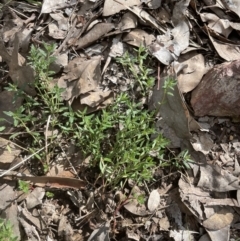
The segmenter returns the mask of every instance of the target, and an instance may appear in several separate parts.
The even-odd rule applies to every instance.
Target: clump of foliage
[[[18,238],[14,235],[10,221],[6,221],[6,220],[0,218],[0,240],[3,241],[16,241]]]
[[[50,66],[54,61],[55,59],[52,55],[56,45],[49,45],[45,43],[43,49],[36,48],[33,44],[31,47],[29,59],[29,63],[33,68],[35,72],[34,88],[38,91],[36,96],[31,96],[19,89],[15,85],[11,84],[6,89],[15,93],[16,98],[20,97],[24,99],[24,103],[15,112],[9,111],[4,113],[7,115],[12,117],[14,121],[14,126],[18,128],[18,131],[11,136],[12,139],[23,136],[25,136],[25,141],[28,145],[29,150],[33,153],[45,144],[46,139],[45,132],[47,121],[50,118],[48,130],[52,131],[59,127],[61,123],[62,116],[68,109],[61,99],[61,93],[64,91],[57,86],[51,87],[52,78],[51,76],[55,73],[50,70]],[[41,155],[35,155],[40,160],[44,160],[49,153],[44,153]],[[53,134],[49,138],[49,142],[53,143],[57,136]]]
[[[22,180],[18,180],[18,186],[19,190],[23,191],[24,193],[28,193],[29,192],[30,186],[29,182],[24,181]]]
[[[156,113],[151,113],[147,110],[143,109],[142,105],[136,103],[126,94],[119,94],[113,104],[103,110],[93,114],[87,114],[87,110],[74,112],[71,107],[67,106],[61,98],[61,95],[64,90],[55,85],[50,88],[53,72],[49,69],[55,58],[51,56],[56,46],[44,44],[43,50],[32,46],[30,52],[29,63],[33,68],[36,74],[34,86],[37,92],[37,96],[30,96],[23,92],[13,85],[9,85],[8,90],[15,92],[16,96],[20,96],[24,98],[24,104],[15,112],[4,112],[8,115],[11,116],[18,131],[12,135],[12,138],[19,138],[24,134],[28,141],[28,149],[33,153],[42,146],[46,144],[46,137],[50,147],[48,151],[54,152],[54,148],[58,145],[59,136],[66,142],[71,141],[75,143],[84,153],[86,157],[90,156],[90,165],[99,168],[101,178],[105,186],[116,187],[120,184],[124,184],[127,179],[131,179],[137,183],[151,180],[153,176],[153,170],[160,165],[168,165],[170,162],[164,159],[164,152],[169,142],[160,134],[153,141],[151,137],[155,132],[153,125]],[[150,69],[146,67],[144,63],[147,57],[147,52],[145,48],[141,47],[136,52],[136,56],[132,57],[127,53],[117,60],[124,66],[128,67],[132,74],[140,85],[143,92],[145,92],[151,88],[153,84],[153,78],[149,77]],[[169,80],[164,87],[164,94],[171,94],[174,84],[174,80]],[[49,121],[48,130],[57,130],[59,134],[53,134],[48,137],[44,135],[48,119]],[[49,153],[45,152],[40,156],[35,156],[41,160],[46,160]],[[135,71],[135,65],[138,66],[139,71]],[[44,162],[43,165],[48,165],[48,162]]]
[[[144,181],[148,181],[152,179],[152,172],[157,164],[155,159],[159,159],[163,160],[163,154],[166,147],[169,143],[161,134],[155,140],[151,140],[151,135],[156,131],[151,127],[153,120],[153,115],[146,110],[143,110],[139,105],[131,101],[129,97],[125,94],[121,94],[115,101],[115,103],[106,109],[102,111],[101,115],[88,115],[84,112],[80,112],[76,113],[82,121],[77,124],[77,131],[76,133],[79,145],[84,151],[86,155],[90,155],[92,165],[99,165],[102,177],[106,179],[106,184],[109,185],[115,186],[121,182],[122,180],[131,179],[138,183]],[[150,153],[155,153],[154,158]]]
[[[154,71],[146,65],[146,62],[149,57],[148,55],[148,51],[144,46],[140,46],[138,49],[134,49],[135,53],[136,54],[130,54],[127,50],[122,57],[116,58],[116,61],[122,65],[126,71],[130,72],[130,73],[133,77],[135,81],[135,83],[133,87],[137,87],[137,83],[139,85],[142,93],[144,95],[153,87],[155,80],[155,78],[150,74]]]

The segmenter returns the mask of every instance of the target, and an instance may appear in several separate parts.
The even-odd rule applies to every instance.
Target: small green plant
[[[30,185],[29,182],[27,182],[22,180],[18,180],[18,186],[19,190],[23,191],[24,193],[28,193],[30,189]]]
[[[137,201],[139,204],[144,204],[145,202],[145,196],[143,194],[137,195],[139,194],[134,194],[133,196]]]
[[[167,161],[163,162],[162,165],[164,167],[170,167],[171,169],[176,168],[174,169],[179,170],[190,169],[190,163],[193,162],[193,161],[188,151],[189,150],[184,150],[179,153],[179,154],[175,156],[175,155]]]
[[[148,181],[152,179],[153,175],[152,171],[156,166],[159,159],[163,159],[163,154],[166,147],[169,143],[161,134],[154,140],[151,140],[151,135],[156,131],[151,127],[154,116],[146,110],[141,109],[140,105],[133,102],[130,99],[126,94],[121,94],[116,100],[114,104],[102,111],[101,115],[88,115],[84,112],[78,112],[77,114],[83,121],[77,124],[77,129],[75,134],[79,144],[86,156],[91,155],[91,164],[94,166],[98,165],[102,176],[106,183],[104,184],[116,187],[119,183],[123,184],[124,180],[131,179],[137,183],[144,181]],[[155,157],[151,156],[151,152],[157,153]]]
[[[49,69],[55,58],[51,56],[55,48],[55,44],[49,45],[45,43],[43,45],[44,49],[37,48],[33,45],[31,46],[29,60],[29,64],[34,68],[36,79],[35,77],[34,87],[37,91],[37,96],[30,96],[11,83],[6,89],[15,93],[15,98],[20,97],[24,99],[23,105],[14,112],[9,111],[4,113],[7,115],[12,117],[14,121],[14,125],[19,130],[10,137],[13,139],[18,138],[16,137],[28,134],[25,138],[29,144],[28,148],[33,153],[41,146],[45,143],[46,138],[45,133],[45,128],[48,118],[51,117],[48,130],[52,130],[59,128],[60,122],[65,111],[68,111],[68,107],[66,107],[61,99],[61,94],[64,90],[55,85],[52,89],[50,86],[54,72]],[[49,153],[44,153],[36,156],[40,161],[45,160]],[[49,138],[49,143],[53,143],[57,136],[52,134]],[[44,172],[48,171],[48,163],[43,163]],[[52,145],[52,150],[54,149],[54,145]]]
[[[191,157],[189,153],[188,154],[188,150],[185,150],[181,152],[180,153],[176,158],[175,161],[175,165],[177,168],[184,169],[190,169],[190,167],[189,163],[193,162]]]
[[[144,94],[145,94],[153,87],[155,79],[151,74],[153,72],[152,69],[148,68],[146,62],[147,58],[149,58],[148,55],[148,51],[144,46],[140,46],[138,49],[134,49],[135,53],[135,54],[131,55],[127,50],[122,57],[116,58],[117,62],[121,64],[125,69],[130,71],[130,74],[132,74],[135,80],[140,86],[143,95]]]
[[[50,192],[46,192],[45,196],[46,194],[46,197],[51,198],[55,197],[54,196],[54,193]]]
[[[49,166],[48,160],[49,152],[54,153],[54,148],[58,145],[57,134],[53,134],[48,137],[45,136],[46,124],[50,118],[48,130],[57,130],[62,139],[67,142],[71,140],[74,144],[78,145],[86,157],[90,155],[90,165],[99,169],[104,185],[115,189],[119,184],[123,186],[127,179],[131,179],[137,183],[153,179],[153,172],[158,165],[174,165],[187,166],[187,161],[188,156],[179,156],[180,163],[165,160],[164,154],[169,141],[159,134],[156,139],[152,140],[152,136],[155,132],[153,125],[156,112],[151,113],[143,108],[141,104],[137,104],[126,94],[120,94],[116,99],[114,103],[103,110],[91,115],[87,114],[87,110],[74,112],[71,108],[66,106],[61,98],[63,90],[55,86],[50,88],[53,72],[49,70],[51,65],[55,58],[51,56],[56,46],[44,44],[44,49],[39,49],[32,46],[30,52],[29,63],[35,71],[36,75],[34,86],[37,92],[37,96],[30,96],[20,90],[15,86],[10,84],[7,90],[12,91],[16,94],[16,98],[20,95],[24,100],[24,104],[15,112],[4,112],[13,118],[14,124],[18,131],[10,137],[17,138],[23,135],[25,143],[28,143],[28,149],[33,153],[41,146],[46,145],[46,138],[51,147],[47,149],[45,153],[35,156],[42,162],[42,166],[44,173],[48,170]],[[125,67],[128,67],[130,71],[140,86],[143,93],[145,93],[152,87],[154,80],[150,75],[151,70],[144,65],[148,55],[145,47],[140,47],[136,52],[136,56],[125,53],[124,57],[117,60]],[[171,95],[175,84],[174,80],[169,78],[165,83],[163,88],[166,95]],[[23,190],[27,190],[24,183],[18,183]],[[135,69],[137,64],[138,69]]]
[[[14,236],[11,223],[10,222],[0,218],[0,240],[3,241],[16,241],[18,238],[15,236]]]

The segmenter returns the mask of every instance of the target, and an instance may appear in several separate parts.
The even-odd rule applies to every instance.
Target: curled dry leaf
[[[63,14],[60,12],[56,12],[58,13],[51,13],[50,15],[53,19],[57,21],[59,29],[65,31],[69,30],[68,29],[68,18],[65,18]]]
[[[239,45],[234,43],[227,43],[230,42],[225,39],[223,39],[226,41],[224,41],[221,39],[217,39],[216,37],[212,36],[214,34],[212,34],[210,29],[207,30],[208,34],[209,38],[211,41],[215,49],[219,55],[221,57],[227,61],[230,61],[237,60],[240,58]],[[207,27],[205,28],[207,29]]]
[[[187,53],[180,56],[178,60],[178,62],[174,61],[174,68],[178,76],[177,77],[179,85],[179,88],[182,93],[186,93],[191,91],[198,85],[202,78],[205,73],[206,73],[207,69],[205,65],[205,61],[203,55],[199,54],[195,51],[192,51]],[[187,67],[181,69],[178,73],[177,69],[180,63],[181,64]]]
[[[183,20],[173,29],[170,31],[172,32],[168,31],[163,35],[161,35],[157,36],[157,40],[156,43],[155,43],[150,46],[150,50],[155,57],[162,63],[166,65],[169,65],[172,61],[177,60],[183,50],[187,48],[189,44],[189,28],[187,22]]]
[[[119,22],[119,27],[121,30],[122,31],[130,29],[133,29],[137,27],[138,21],[136,15],[132,14],[134,13],[128,12],[124,14],[122,18],[120,24]]]

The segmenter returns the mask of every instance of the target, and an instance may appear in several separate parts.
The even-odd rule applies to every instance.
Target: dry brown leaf
[[[39,213],[38,213],[37,217],[35,214],[34,216],[25,208],[24,207],[21,211],[19,216],[23,218],[30,223],[32,223],[36,228],[40,230],[46,228],[46,226]]]
[[[123,0],[119,0],[113,1],[115,0],[105,0],[104,3],[103,12],[103,16],[109,16],[117,13],[121,11],[122,10],[124,10],[131,6],[137,5],[141,5],[141,1],[139,0],[129,0],[127,1]]]
[[[33,86],[34,78],[34,72],[32,68],[28,65],[23,65],[23,56],[21,59],[18,52],[19,50],[19,37],[16,33],[14,43],[14,47],[11,58],[11,61],[9,65],[9,74],[12,80],[19,88],[23,90],[28,94],[33,96],[36,95],[36,91],[35,91]]]
[[[63,14],[64,13],[58,12],[56,13],[51,13],[50,15],[53,19],[57,21],[59,29],[65,31],[69,30],[68,29],[68,18],[65,18]]]
[[[238,180],[239,179],[226,171],[222,170],[219,167],[217,170],[217,166],[205,165],[206,166],[201,165],[200,168],[200,179],[198,183],[198,187],[201,187],[212,191],[223,192],[235,190],[237,190],[240,188]]]
[[[6,209],[9,205],[9,203],[11,203],[16,197],[15,191],[14,191],[12,186],[6,184],[2,184],[0,187],[0,210],[1,212]]]
[[[137,27],[138,23],[136,15],[132,14],[134,13],[128,12],[124,14],[122,18],[120,24],[119,22],[119,27],[121,30],[122,31],[130,29],[135,29]]]
[[[207,233],[203,235],[202,235],[200,239],[198,240],[201,241],[211,241],[211,240],[208,234]]]
[[[105,35],[113,29],[114,29],[114,24],[110,23],[101,23],[97,24],[91,29],[82,37],[75,43],[76,49],[79,49],[84,48],[90,45]]]
[[[193,234],[197,232],[195,232],[188,230],[170,230],[169,234],[169,238],[170,237],[174,239],[174,241],[193,241],[195,240]]]
[[[189,28],[187,22],[183,20],[179,22],[179,23],[175,28],[170,31],[166,32],[166,34],[157,36],[157,42],[153,44],[149,47],[153,55],[162,63],[166,65],[169,65],[172,61],[177,60],[183,50],[184,50],[188,47],[189,43]]]
[[[221,0],[221,1],[226,8],[234,12],[240,17],[240,4],[239,0],[230,0],[232,1],[226,0]]]
[[[200,16],[203,22],[207,22],[208,23],[208,27],[215,31],[216,32],[220,34],[221,34],[227,38],[232,31],[231,22],[229,20],[225,19],[221,19],[216,15],[212,13],[201,13]]]
[[[111,93],[111,91],[103,91],[101,90],[97,91],[97,90],[93,92],[89,92],[85,94],[80,97],[80,103],[86,105],[87,105],[93,108],[93,107],[97,107],[100,103],[104,102],[106,99]]]
[[[154,212],[156,210],[160,203],[160,195],[157,189],[155,190],[153,190],[150,194],[149,198],[148,199],[148,209],[151,211],[149,212]]]
[[[18,207],[17,202],[13,202],[9,200],[7,203],[11,202],[11,205],[7,205],[9,206],[0,214],[2,214],[1,217],[5,216],[4,217],[11,223],[12,228],[11,228],[13,236],[17,237],[21,237],[22,230],[19,224],[18,216],[19,214],[18,209],[19,211],[19,205]],[[16,197],[17,196],[12,197],[15,199]],[[6,195],[5,192],[4,195]]]
[[[198,187],[196,187],[190,183],[185,181],[183,177],[181,178],[180,178],[178,183],[179,185],[179,190],[180,196],[182,201],[191,213],[199,220],[204,220],[205,214],[201,204],[199,201],[199,198],[209,198],[210,196],[209,192],[202,189]]]
[[[213,147],[214,143],[209,134],[205,132],[198,131],[198,132],[193,134],[191,141],[193,148],[197,151],[199,151],[205,154],[205,155],[208,154],[212,147]]]
[[[127,9],[137,15],[141,21],[145,24],[149,25],[154,28],[164,33],[166,32],[164,28],[158,24],[158,23],[154,17],[153,17],[147,12],[137,6],[133,6],[133,7]]]
[[[240,49],[238,45],[229,44],[227,43],[223,43],[223,42],[218,40],[210,35],[209,36],[209,37],[211,41],[214,46],[215,49],[220,56],[221,57],[227,61],[229,61],[238,60],[240,57]]]
[[[63,99],[67,100],[71,100],[71,102],[81,94],[84,94],[91,91],[96,90],[101,79],[101,70],[100,68],[101,56],[97,56],[92,58],[89,60],[84,59],[86,58],[76,58],[69,62],[68,66],[64,67],[64,71],[66,74],[61,77],[58,82],[58,86],[61,88],[65,88],[65,90],[62,94]]]
[[[170,224],[169,220],[167,216],[164,217],[159,220],[159,222],[160,230],[163,231],[168,231],[170,228]]]
[[[178,62],[174,62],[174,67],[176,74],[177,72],[177,77],[179,85],[179,88],[182,93],[186,93],[193,90],[199,83],[201,80],[204,74],[206,73],[207,69],[205,65],[205,60],[202,54],[198,54],[196,51],[192,51],[185,54],[179,56]],[[181,71],[177,71],[178,65],[181,64],[187,67],[181,69]]]
[[[124,36],[123,41],[129,44],[137,47],[144,46],[146,47],[152,44],[152,43],[155,39],[154,35],[150,34],[149,34],[145,31],[141,29],[135,29],[131,31]]]
[[[219,230],[231,224],[233,220],[234,217],[233,212],[234,212],[233,209],[226,208],[222,208],[222,209],[216,212],[210,217],[204,221],[203,222],[203,226],[209,230]]]
[[[48,25],[49,35],[49,36],[55,39],[64,39],[66,37],[67,33],[67,32],[62,30],[58,28],[57,24],[53,23],[51,23]]]
[[[151,1],[147,0],[142,0],[142,3],[143,1],[146,5],[147,3],[147,6],[151,9],[157,9],[161,6],[162,0],[149,0]]]
[[[140,204],[136,199],[132,199],[132,200],[128,202],[128,203],[124,205],[124,208],[131,213],[138,216],[145,216],[149,214],[150,213],[146,210],[146,206],[144,204]]]
[[[31,193],[29,193],[26,199],[26,205],[28,209],[31,209],[37,206],[42,204],[42,200],[45,195],[45,189],[40,187],[36,187]]]
[[[57,1],[48,0],[44,0],[42,5],[41,14],[54,12],[55,11],[59,9],[65,8],[73,6],[77,4],[77,1],[75,0],[71,0],[67,1],[63,0],[59,0],[56,2]]]
[[[21,152],[20,148],[18,147],[8,140],[0,137],[0,144],[1,156],[0,167],[3,168],[9,168],[10,164],[18,157]]]
[[[165,80],[166,82],[168,78],[176,79],[175,75],[170,74],[173,71],[164,71],[162,75],[161,76],[161,82],[159,88],[157,85],[154,89],[152,97],[152,104],[151,109],[158,108],[161,115],[166,124],[173,129],[178,137],[184,139],[189,139],[191,136],[189,129],[189,122],[192,120],[187,108],[183,100],[183,97],[179,91],[178,86],[176,85],[174,86],[174,90],[171,91],[173,95],[165,94],[164,94],[164,90],[163,87]],[[164,96],[164,100],[163,101],[163,96]],[[161,103],[160,105],[159,107],[159,103]]]
[[[97,111],[98,110],[105,108],[109,105],[113,103],[114,99],[113,97],[113,93],[111,93],[111,95],[105,100],[97,106],[95,107],[91,107],[87,105],[83,104],[80,103],[80,98],[74,99],[73,104],[72,102],[72,107],[74,111],[86,111],[87,114],[89,114]]]
[[[73,234],[74,233],[70,223],[69,222],[67,218],[67,216],[62,215],[59,222],[58,229],[58,237],[62,237],[64,240],[64,237],[71,237]]]
[[[227,226],[219,230],[210,230],[206,229],[207,232],[211,240],[212,241],[229,241],[230,233],[230,225]]]

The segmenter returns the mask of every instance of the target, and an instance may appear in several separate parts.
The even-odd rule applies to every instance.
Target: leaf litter
[[[100,240],[170,240],[199,240],[224,241],[239,238],[239,160],[240,150],[238,65],[239,57],[239,29],[240,6],[238,1],[192,1],[188,0],[174,1],[115,1],[111,0],[99,1],[59,1],[55,3],[46,0],[42,3],[37,1],[11,1],[1,4],[1,16],[2,24],[0,41],[1,69],[1,86],[0,109],[1,125],[9,127],[2,131],[1,174],[11,168],[15,170],[1,176],[2,183],[0,204],[3,217],[7,218],[11,221],[17,240]],[[58,138],[60,154],[55,155],[55,162],[45,175],[39,176],[32,171],[40,169],[33,160],[24,161],[19,169],[20,155],[30,155],[26,151],[30,146],[8,140],[10,134],[18,129],[12,129],[13,118],[5,113],[18,110],[25,100],[4,89],[11,82],[34,99],[36,94],[33,84],[35,72],[27,62],[30,45],[42,46],[43,42],[56,44],[55,59],[51,66],[56,74],[50,85],[62,88],[61,98],[76,111],[85,109],[87,113],[96,113],[112,104],[117,93],[129,92],[137,102],[142,103],[152,110],[157,110],[156,131],[165,135],[170,140],[168,152],[173,153],[187,148],[192,160],[189,164],[191,168],[180,172],[172,172],[173,168],[161,168],[154,173],[155,181],[137,187],[128,180],[121,195],[104,192],[96,170],[89,168],[89,159],[82,157],[75,146],[71,152],[69,140]],[[133,47],[145,46],[152,55],[150,65],[156,80],[156,86],[146,95],[139,98],[139,89],[133,89],[132,77],[115,62],[115,58],[123,56],[126,51],[133,52]],[[172,89],[171,94],[164,97],[164,86],[170,78],[178,81]],[[27,193],[16,189],[16,179],[25,181],[30,188]],[[50,197],[50,192],[54,192],[54,197]],[[46,137],[46,142],[53,136]],[[20,234],[20,227],[25,230]],[[45,150],[49,146],[45,142]],[[26,138],[23,132],[21,138]]]

